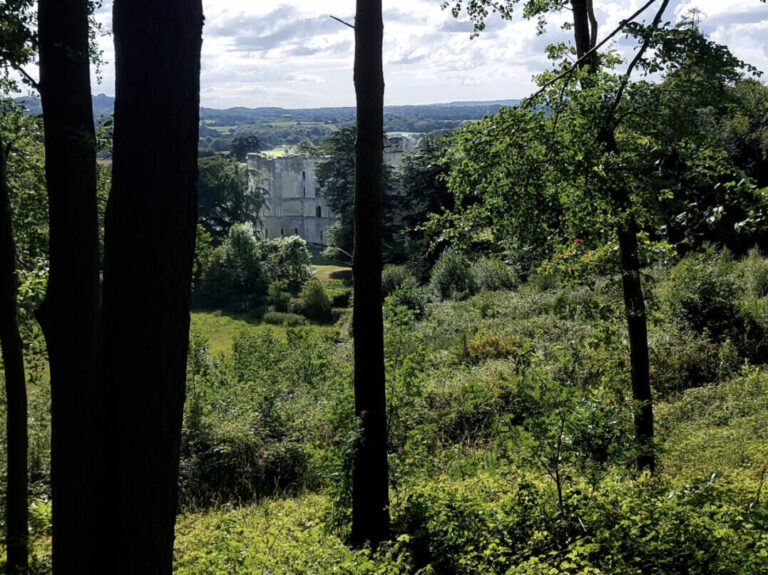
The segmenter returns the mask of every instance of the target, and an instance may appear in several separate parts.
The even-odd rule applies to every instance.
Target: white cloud
[[[354,31],[331,19],[331,15],[353,23],[355,0],[285,0],[270,3],[247,0],[204,0],[206,23],[204,33],[201,98],[205,107],[250,106],[316,107],[355,105],[352,77]],[[568,12],[552,19],[544,36],[536,36],[535,23],[517,18],[510,23],[491,18],[486,29],[478,39],[470,40],[471,23],[453,20],[449,12],[441,10],[439,0],[411,0],[407,3],[384,0],[386,100],[388,104],[413,104],[463,100],[521,98],[533,90],[532,76],[548,66],[542,50],[547,43],[570,40],[570,33],[559,29]],[[714,40],[727,44],[738,56],[768,71],[768,45],[765,39],[768,25],[768,6],[756,0],[673,0],[668,16],[672,21],[694,7],[702,11],[703,27]],[[596,5],[602,36],[639,7],[645,0],[597,0]],[[103,67],[103,83],[93,90],[113,93],[114,76],[112,38],[100,40],[108,64]],[[97,17],[107,28],[112,24],[108,1]],[[619,39],[615,45],[626,55],[630,54],[631,44]],[[645,16],[650,20],[652,7]]]

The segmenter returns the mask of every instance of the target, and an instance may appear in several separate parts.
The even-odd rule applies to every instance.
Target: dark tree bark
[[[577,50],[577,58],[580,59],[596,46],[598,26],[594,13],[592,0],[571,0],[571,5],[573,13],[573,24],[574,38]],[[593,52],[589,57],[584,60],[582,66],[587,68],[592,73],[597,72],[598,62],[598,56],[597,52]]]
[[[90,465],[91,455],[90,406],[95,374],[98,325],[99,288],[95,142],[90,83],[87,0],[40,0],[38,8],[40,76],[39,86],[43,108],[46,158],[46,173],[50,210],[50,273],[45,302],[37,314],[47,341],[51,373],[52,417],[51,476],[53,509],[53,564],[56,573],[88,573],[85,562],[89,553],[87,527]]]
[[[27,420],[27,402],[23,348],[18,322],[17,298],[18,280],[16,270],[16,249],[13,234],[10,195],[7,183],[7,161],[9,150],[0,136],[0,344],[2,352],[6,400],[6,441],[7,457],[6,518],[6,542],[7,548],[6,575],[26,574],[28,570],[28,476],[27,461],[28,443]]]
[[[106,526],[95,538],[96,563],[114,574],[171,574],[175,516],[177,511],[177,483],[188,344],[192,265],[197,215],[196,205],[200,59],[203,17],[201,0],[115,0],[113,22],[116,53],[116,91],[113,158],[113,188],[107,205],[101,341],[100,374],[98,385],[98,430],[105,440],[98,451],[101,459],[95,491],[95,525]]]
[[[385,372],[381,282],[382,266],[383,200],[382,178],[383,164],[383,110],[384,84],[382,58],[383,26],[381,0],[357,0],[355,31],[356,40],[354,77],[357,99],[356,186],[355,195],[355,236],[353,262],[354,290],[354,308],[353,315],[355,412],[361,423],[360,436],[355,450],[353,476],[352,541],[357,546],[369,541],[373,546],[387,539],[389,530],[388,471],[386,444]]]
[[[613,184],[610,191],[611,199],[619,219],[617,232],[620,254],[620,269],[622,280],[622,287],[630,350],[630,370],[632,390],[635,440],[637,449],[636,466],[639,471],[649,470],[652,474],[655,470],[654,426],[652,392],[650,384],[649,355],[647,331],[647,315],[640,270],[641,266],[638,242],[638,227],[635,219],[631,212],[630,200],[627,190]],[[618,152],[618,145],[612,127],[601,131],[599,139],[606,147],[606,152],[611,154]]]
[[[636,462],[638,471],[649,470],[652,474],[655,470],[655,458],[653,441],[654,429],[653,407],[649,371],[649,356],[647,332],[647,317],[640,272],[640,262],[637,236],[638,232],[634,218],[630,217],[628,222],[619,224],[618,235],[621,265],[622,284],[630,347],[630,361],[632,392],[634,404],[634,429],[638,452]]]

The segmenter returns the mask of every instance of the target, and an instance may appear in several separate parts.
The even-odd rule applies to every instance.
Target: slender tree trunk
[[[655,460],[653,440],[654,430],[652,395],[650,386],[646,307],[641,283],[640,262],[637,237],[638,231],[634,218],[630,217],[629,222],[620,225],[618,231],[621,265],[622,284],[630,347],[630,361],[632,394],[635,405],[634,414],[634,428],[638,452],[636,463],[639,471],[647,470],[655,472]]]
[[[383,25],[381,0],[357,0],[355,35],[356,40],[354,77],[357,97],[356,187],[355,194],[355,236],[353,262],[354,288],[354,308],[353,315],[355,412],[361,423],[361,432],[355,451],[353,475],[352,543],[358,546],[370,541],[374,546],[387,538],[389,529],[388,470],[386,446],[386,424],[384,346],[381,280],[382,267],[383,199],[382,179],[383,163],[383,108],[384,86],[382,59]]]
[[[87,527],[90,466],[93,434],[90,427],[91,397],[95,375],[98,326],[99,287],[95,141],[91,100],[88,31],[88,0],[39,0],[38,15],[39,29],[40,89],[44,118],[46,173],[50,212],[50,271],[46,298],[37,315],[47,340],[51,374],[52,416],[51,478],[53,509],[53,563],[55,573],[89,573],[86,567],[89,550]]]
[[[649,356],[647,330],[647,315],[640,271],[640,260],[638,242],[638,227],[633,215],[629,211],[631,200],[626,191],[614,185],[611,190],[611,198],[615,209],[619,215],[619,222],[617,232],[620,254],[620,271],[630,347],[630,367],[633,403],[635,440],[638,454],[636,460],[637,469],[641,471],[648,469],[652,474],[655,470],[655,448],[653,442],[654,429],[652,393],[650,385]],[[608,153],[617,153],[618,147],[613,130],[607,128],[600,131],[599,140],[605,144]]]
[[[96,524],[105,527],[96,535],[96,563],[114,574],[170,575],[178,494],[177,483],[188,344],[192,265],[197,215],[196,209],[200,58],[203,17],[201,0],[115,0],[113,19],[117,70],[113,162],[113,185],[107,208],[99,386],[97,422],[105,441],[98,451],[102,462],[96,484]]]
[[[23,346],[18,323],[17,296],[18,282],[16,270],[16,250],[13,234],[10,195],[7,183],[7,167],[8,149],[0,139],[0,336],[5,384],[7,425],[6,430],[7,465],[6,510],[6,540],[7,550],[6,575],[26,574],[28,570],[28,481],[27,458],[28,445],[27,422],[27,403]]]
[[[580,59],[596,45],[597,35],[597,22],[595,18],[592,4],[592,0],[571,0],[571,5],[573,13],[573,22],[574,38],[577,50],[577,58]],[[596,52],[590,55],[583,64],[582,67],[587,67],[591,74],[597,71],[598,61],[598,56]]]

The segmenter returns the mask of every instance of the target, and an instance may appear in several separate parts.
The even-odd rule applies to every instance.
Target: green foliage
[[[327,156],[326,160],[319,163],[316,170],[316,176],[321,187],[323,196],[328,200],[329,205],[333,211],[341,216],[341,221],[331,235],[332,245],[351,254],[353,250],[354,232],[354,198],[355,150],[356,130],[352,128],[344,128],[329,135],[325,144]]]
[[[388,264],[383,267],[382,274],[382,292],[385,297],[390,295],[407,279],[413,279],[413,276],[405,265],[400,265]]]
[[[753,248],[748,252],[747,256],[741,263],[739,270],[743,277],[747,291],[757,298],[762,298],[768,295],[768,260],[760,252],[757,248]]]
[[[230,146],[232,156],[239,162],[245,162],[248,154],[260,151],[262,147],[260,140],[255,134],[249,133],[244,134],[239,134],[232,139]]]
[[[323,335],[288,329],[285,343],[276,339],[269,333],[243,334],[234,341],[231,354],[213,360],[208,355],[206,341],[192,337],[188,364],[189,400],[186,407],[180,474],[180,483],[185,503],[206,506],[216,501],[250,501],[273,493],[294,492],[318,481],[311,463],[310,440],[304,435],[311,430],[323,433],[326,426],[314,406],[322,392],[319,385],[328,366],[329,341]]]
[[[728,338],[737,338],[743,325],[743,319],[739,313],[738,300],[739,292],[737,284],[718,267],[718,261],[712,257],[700,256],[692,256],[683,260],[674,271],[670,288],[667,296],[672,315],[685,327],[694,332],[704,334],[716,341],[723,341]]]
[[[265,324],[278,325],[286,327],[298,327],[306,324],[306,320],[303,316],[291,313],[286,313],[278,311],[269,311],[262,317]]]
[[[238,222],[258,223],[259,213],[264,204],[264,190],[251,187],[245,165],[239,163],[232,157],[216,155],[200,159],[198,171],[198,212],[199,220],[208,233],[220,241],[224,239],[232,226]]]
[[[261,245],[261,249],[267,276],[273,281],[282,282],[291,294],[297,294],[306,281],[312,276],[312,270],[310,264],[310,254],[305,240],[298,236],[291,236],[264,241]]]
[[[202,573],[225,573],[233,575],[260,573],[338,573],[352,575],[406,575],[412,573],[410,559],[403,543],[395,542],[386,545],[374,552],[350,549],[343,540],[327,532],[324,527],[322,514],[328,505],[327,498],[317,495],[309,495],[300,498],[277,501],[269,501],[247,508],[224,507],[207,513],[193,513],[180,517],[176,529],[176,547],[174,555],[174,573],[181,575],[198,575]]]
[[[490,359],[497,359],[508,358],[518,356],[525,352],[525,347],[523,342],[519,336],[514,335],[510,335],[503,337],[496,335],[486,335],[471,339],[466,342],[466,359],[471,362],[477,362]]]
[[[431,274],[430,287],[437,297],[442,300],[449,299],[463,299],[473,294],[476,290],[475,280],[471,272],[471,264],[467,258],[455,249],[449,247],[440,257],[433,268]]]
[[[707,338],[685,330],[669,330],[664,333],[662,338],[656,340],[652,346],[650,372],[652,386],[658,395],[663,397],[673,393],[679,393],[688,388],[723,382],[730,378],[737,370],[741,362],[738,348],[728,339],[723,342],[714,342]]]
[[[416,318],[423,318],[427,310],[428,297],[424,291],[411,276],[406,276],[402,281],[385,299],[387,308],[391,307],[396,308],[400,307],[405,308],[414,313]]]
[[[331,303],[320,281],[313,278],[306,282],[302,289],[300,297],[303,303],[303,313],[311,319],[322,322],[331,320]]]
[[[471,272],[478,290],[484,290],[495,291],[503,289],[511,289],[517,286],[518,282],[516,277],[510,268],[501,260],[483,257],[474,262],[471,267]]]
[[[211,306],[233,307],[240,310],[252,310],[260,304],[266,291],[266,279],[261,262],[260,249],[255,237],[252,225],[247,223],[240,223],[232,226],[223,244],[214,250],[210,263],[202,278],[201,293],[204,304]]]

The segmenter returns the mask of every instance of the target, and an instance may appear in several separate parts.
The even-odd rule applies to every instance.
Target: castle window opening
[[[280,233],[282,238],[284,235],[284,230],[282,227]]]
[[[306,171],[302,171],[302,180],[306,180]]]
[[[298,235],[298,228],[295,228],[295,235]]]
[[[316,209],[316,217],[321,218],[322,216],[322,210],[321,206],[317,206]]]

